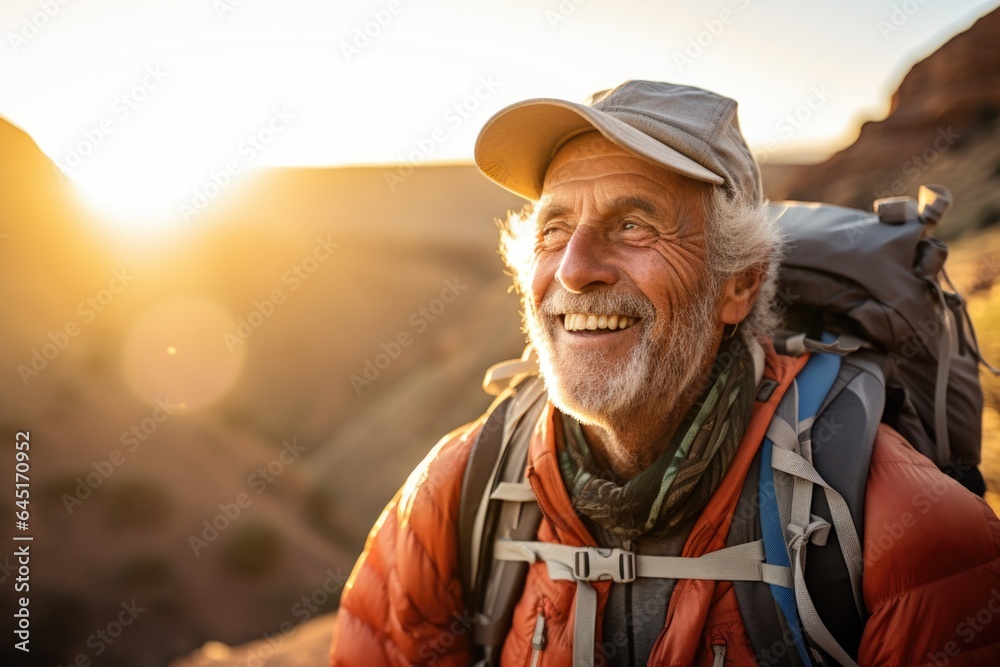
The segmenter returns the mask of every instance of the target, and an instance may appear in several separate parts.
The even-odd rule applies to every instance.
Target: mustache
[[[555,285],[545,296],[538,308],[540,314],[555,316],[571,313],[602,313],[623,315],[635,318],[650,319],[655,318],[656,310],[651,301],[641,294],[604,289],[593,290],[581,293],[574,293]]]

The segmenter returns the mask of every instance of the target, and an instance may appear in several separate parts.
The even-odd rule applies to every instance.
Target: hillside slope
[[[790,199],[829,202],[868,210],[875,198],[903,195],[916,196],[920,184],[942,183],[952,191],[956,202],[938,233],[946,239],[1000,222],[1000,8],[983,17],[911,68],[893,95],[886,119],[864,123],[855,142],[822,163],[774,170],[774,178],[770,180],[765,167],[765,188],[771,200]]]

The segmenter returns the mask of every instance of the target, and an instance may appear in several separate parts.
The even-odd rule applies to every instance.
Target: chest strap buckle
[[[584,547],[574,549],[574,573],[577,580],[596,581],[610,580],[618,583],[627,583],[636,580],[635,553],[620,549]]]

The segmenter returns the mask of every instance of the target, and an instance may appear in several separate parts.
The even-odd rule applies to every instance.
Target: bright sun
[[[249,184],[249,177],[257,166],[255,159],[288,123],[279,109],[262,127],[246,136],[235,148],[188,140],[183,143],[153,134],[137,137],[127,143],[120,140],[105,147],[90,160],[82,160],[75,166],[66,159],[56,162],[73,182],[84,204],[107,225],[117,230],[142,234],[165,229],[180,229],[201,222],[224,201],[233,199],[240,187]]]
[[[170,225],[182,220],[178,209],[186,194],[182,175],[168,165],[156,165],[152,168],[127,165],[121,165],[70,176],[85,203],[99,216],[118,227],[125,227],[137,230]]]
[[[231,173],[208,166],[209,160],[201,160],[185,154],[172,154],[159,149],[154,160],[148,156],[122,155],[74,170],[65,169],[84,203],[99,217],[113,227],[123,231],[141,232],[180,227],[190,224],[228,194],[228,190],[243,178],[244,173]]]
[[[231,198],[254,166],[250,158],[258,151],[252,144],[237,144],[237,148],[227,147],[225,139],[213,138],[195,142],[190,131],[185,138],[178,127],[168,131],[148,131],[103,138],[100,145],[91,146],[88,140],[81,139],[54,157],[58,165],[74,184],[83,203],[103,222],[113,229],[142,234],[159,230],[189,226],[199,221],[222,201]]]

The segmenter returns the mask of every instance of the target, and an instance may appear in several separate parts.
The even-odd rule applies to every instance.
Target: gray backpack
[[[986,491],[979,473],[983,397],[978,375],[979,364],[1000,375],[981,355],[964,300],[951,283],[944,268],[948,252],[946,244],[930,236],[952,199],[942,186],[921,186],[918,202],[907,196],[876,200],[873,213],[824,204],[782,203],[773,205],[782,211],[778,220],[790,244],[781,268],[779,300],[785,307],[785,329],[775,340],[776,350],[795,355],[808,350],[847,353],[870,348],[885,353],[886,407],[881,419],[901,433],[912,446],[980,496]],[[818,342],[822,331],[839,336],[833,346]],[[943,289],[939,275],[951,290]]]

